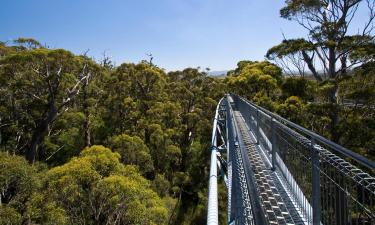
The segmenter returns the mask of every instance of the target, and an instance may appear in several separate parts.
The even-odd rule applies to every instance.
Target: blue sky
[[[102,59],[102,53],[106,52],[118,65],[124,62],[137,62],[143,59],[147,59],[146,53],[152,53],[156,64],[167,70],[175,70],[190,67],[208,67],[212,70],[225,70],[234,68],[239,60],[262,60],[267,50],[282,40],[282,32],[289,38],[305,36],[305,31],[295,23],[279,18],[279,10],[284,4],[284,0],[59,0],[2,0],[0,10],[0,40],[5,41],[21,37],[32,37],[53,48],[64,48],[79,54],[89,50],[88,54],[98,60]]]

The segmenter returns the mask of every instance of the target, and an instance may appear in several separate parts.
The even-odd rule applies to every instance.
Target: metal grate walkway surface
[[[245,149],[246,149],[251,166],[252,171],[255,177],[255,183],[258,193],[260,194],[261,204],[264,210],[267,221],[271,224],[305,224],[294,204],[293,201],[288,194],[289,190],[287,190],[286,184],[281,184],[281,180],[279,179],[276,171],[273,171],[269,163],[267,163],[267,159],[262,151],[256,143],[239,111],[234,111],[235,121],[239,130],[239,139],[242,139]]]

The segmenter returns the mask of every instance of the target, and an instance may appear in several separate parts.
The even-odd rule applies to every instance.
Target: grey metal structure
[[[224,178],[228,191],[228,224],[296,224],[331,225],[362,224],[366,225],[375,224],[375,163],[306,129],[283,118],[234,94],[228,94],[219,102],[213,129],[213,148],[216,152],[211,158],[211,163],[218,166],[224,173]],[[209,209],[208,224],[218,224],[217,197],[217,189],[212,191],[211,177],[210,173],[210,193],[209,206],[213,204],[210,197],[216,194],[216,219],[214,223],[210,223],[213,211]],[[212,159],[219,156],[220,160]]]
[[[217,140],[218,126],[217,128],[219,117],[219,111],[222,108],[221,103],[224,99],[221,99],[217,107],[215,115],[212,135],[211,150],[211,162],[209,180],[209,196],[208,207],[207,224],[209,225],[213,225],[218,224],[218,207],[217,186],[217,154],[218,150],[217,145]]]

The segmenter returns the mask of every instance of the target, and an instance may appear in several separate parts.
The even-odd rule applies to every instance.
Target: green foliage
[[[26,204],[27,208],[25,215],[28,221],[32,221],[33,223],[42,224],[52,225],[56,224],[59,225],[63,225],[68,224],[69,218],[66,213],[66,212],[63,208],[58,206],[56,202],[52,200],[46,201],[46,194],[37,193],[33,193],[29,200]]]
[[[285,102],[277,106],[277,113],[283,117],[288,119],[298,124],[302,124],[304,121],[305,106],[304,105],[300,98],[296,96],[289,96],[285,101]]]
[[[0,201],[4,204],[8,204],[18,209],[22,209],[24,206],[23,204],[35,189],[38,185],[38,181],[36,176],[37,170],[37,166],[33,166],[29,165],[27,161],[23,157],[11,155],[5,152],[0,152],[0,190],[1,196]]]
[[[0,205],[0,225],[17,225],[22,223],[21,216],[14,208],[11,208],[6,206]]]
[[[294,17],[300,15],[298,14],[313,12],[318,11],[320,7],[327,7],[327,5],[324,5],[323,1],[317,0],[286,0],[286,6],[280,10],[280,13],[281,17],[291,20]]]
[[[94,224],[111,223],[115,220],[122,224],[165,224],[168,217],[171,224],[195,223],[191,221],[205,221],[204,213],[195,209],[206,204],[202,194],[206,184],[201,178],[206,175],[208,159],[206,152],[210,143],[211,121],[218,99],[224,95],[226,87],[222,80],[208,77],[204,72],[191,68],[166,74],[163,70],[144,61],[137,64],[125,63],[117,67],[106,65],[100,66],[85,56],[77,56],[67,51],[60,49],[53,50],[44,48],[34,40],[22,38],[14,42],[14,47],[0,43],[0,93],[3,97],[0,101],[0,147],[5,151],[21,155],[27,155],[31,146],[37,146],[33,168],[41,161],[45,162],[50,169],[46,172],[39,173],[39,169],[27,170],[33,173],[27,175],[31,180],[25,180],[27,185],[21,185],[32,189],[13,193],[17,198],[25,200],[20,207],[10,201],[3,204],[12,216],[28,223],[49,224]],[[16,174],[12,169],[7,167],[5,177],[10,178]],[[16,168],[31,167],[24,159],[24,165],[17,165]],[[264,70],[271,74],[276,72],[264,65]],[[115,152],[103,147],[97,144],[109,146]],[[187,211],[191,212],[188,217],[183,216]]]
[[[282,43],[271,48],[267,51],[266,56],[268,59],[273,60],[276,58],[281,58],[285,56],[290,54],[294,54],[301,51],[310,51],[314,50],[314,47],[312,43],[307,41],[304,39],[290,39],[286,40],[283,40]]]
[[[313,98],[314,88],[314,82],[301,77],[289,77],[285,79],[281,86],[283,96],[285,97],[292,96],[297,96],[302,99],[305,100],[310,100]]]
[[[54,204],[52,203],[39,207],[41,202],[41,198],[48,193],[40,194],[43,177],[44,172],[44,166],[37,164],[31,165],[22,157],[11,155],[4,152],[0,152],[0,187],[1,193],[0,220],[0,224],[21,224],[25,221],[41,222],[44,224],[65,224],[66,218],[63,211]]]
[[[279,67],[267,61],[259,62],[243,61],[238,63],[238,68],[233,72],[228,73],[229,76],[227,77],[226,81],[230,89],[234,91],[238,94],[247,98],[252,99],[259,93],[268,97],[273,97],[277,92],[275,91],[278,87],[282,80],[282,73]]]
[[[344,50],[350,48],[354,51],[350,51],[349,57],[351,61],[356,62],[369,62],[373,59],[375,58],[375,42],[371,36],[365,35],[352,35],[350,36],[346,36],[343,41],[342,46],[338,46],[341,47],[339,48]]]
[[[151,159],[150,151],[148,148],[140,138],[136,136],[133,137],[125,134],[121,134],[110,138],[109,142],[109,146],[113,151],[118,152],[121,156],[121,163],[127,164],[136,165],[143,174],[149,173],[154,170],[152,158]]]
[[[93,146],[82,151],[79,157],[73,159],[62,166],[56,167],[52,169],[47,173],[46,186],[49,194],[48,198],[57,202],[66,212],[72,223],[82,223],[85,221],[92,223],[99,224],[113,223],[114,224],[164,224],[168,213],[156,193],[151,190],[149,182],[140,175],[134,167],[124,165],[120,163],[120,155],[102,146]]]
[[[167,217],[167,211],[158,197],[157,194],[149,189],[145,188],[145,183],[137,181],[127,177],[119,176],[116,175],[107,177],[99,181],[93,191],[95,197],[94,204],[98,205],[98,209],[103,208],[103,217],[107,219],[109,223],[114,223],[115,220],[119,224],[165,224]],[[102,215],[95,215],[95,217],[99,217]]]
[[[374,61],[369,63],[365,64],[360,67],[355,69],[353,76],[346,78],[348,79],[343,79],[339,86],[340,87],[339,92],[340,99],[345,99],[354,100],[358,99],[362,102],[356,102],[359,103],[373,105],[375,104],[375,88],[374,90],[375,82],[375,65]]]
[[[171,187],[170,188],[170,183],[164,176],[160,174],[156,174],[155,178],[152,182],[152,186],[153,190],[159,194],[159,196],[163,197],[168,196],[169,192]]]
[[[41,43],[36,40],[32,38],[19,38],[15,40],[14,39],[14,44],[15,43],[21,46],[22,47],[29,49],[31,49],[42,48],[42,47]]]
[[[71,52],[60,49],[53,50],[38,48],[29,50],[19,51],[2,58],[0,62],[1,67],[0,74],[0,94],[4,97],[0,100],[4,106],[0,111],[2,120],[5,124],[9,124],[2,132],[2,144],[6,149],[20,153],[26,152],[29,160],[34,161],[38,158],[42,160],[47,158],[60,147],[46,144],[46,148],[39,148],[43,143],[45,137],[50,135],[54,130],[50,129],[54,121],[60,117],[68,108],[74,98],[79,92],[79,85],[85,77],[88,77],[91,71],[95,70],[97,64],[83,57],[74,56]]]

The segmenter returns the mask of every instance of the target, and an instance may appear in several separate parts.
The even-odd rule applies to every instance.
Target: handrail
[[[218,225],[218,199],[217,178],[217,126],[218,116],[219,107],[223,99],[223,97],[219,102],[216,109],[215,116],[213,124],[212,136],[211,149],[211,156],[209,182],[209,195],[208,202],[207,223],[209,225]]]
[[[335,151],[340,153],[352,159],[353,159],[362,165],[372,170],[375,170],[375,162],[372,161],[359,154],[352,151],[331,141],[309,130],[282,117],[260,106],[256,105],[253,103],[244,98],[234,94],[231,94],[241,99],[264,113],[272,118],[276,119],[283,123],[288,125],[295,129],[296,129],[312,138],[316,141],[318,141],[325,144],[330,147]]]

